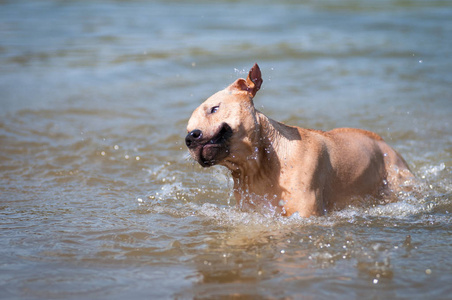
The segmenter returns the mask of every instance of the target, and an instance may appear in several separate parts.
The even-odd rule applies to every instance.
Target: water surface
[[[288,1],[271,2],[249,1],[50,1],[0,1],[0,292],[3,299],[102,299],[145,298],[208,299],[225,297],[246,298],[380,299],[397,298],[438,299],[451,298],[452,204],[452,56],[452,5],[447,1]],[[401,194],[399,202],[383,206],[357,207],[309,219],[277,217],[237,210],[231,191],[232,185],[227,171],[219,167],[203,169],[189,159],[183,140],[189,115],[205,98],[245,74],[256,61],[262,69],[264,82],[254,101],[258,109],[274,119],[294,125],[325,130],[343,126],[364,128],[378,133],[403,155],[421,181],[416,193]]]

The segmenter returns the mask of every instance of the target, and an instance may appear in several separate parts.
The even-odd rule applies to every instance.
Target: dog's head
[[[246,153],[252,151],[251,139],[256,127],[256,113],[252,99],[260,88],[263,81],[259,67],[256,63],[251,69],[246,80],[242,78],[238,79],[224,90],[218,92],[210,97],[194,111],[188,123],[185,141],[191,155],[201,166],[206,167],[218,164],[226,164],[227,161],[234,161],[238,156],[242,156]]]

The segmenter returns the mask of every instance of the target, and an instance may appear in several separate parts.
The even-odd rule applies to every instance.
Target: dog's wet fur
[[[241,208],[256,209],[260,207],[271,207],[279,214],[288,216],[297,213],[301,216],[322,215],[331,210],[343,208],[350,204],[371,199],[379,201],[394,201],[400,190],[415,178],[404,159],[375,133],[360,129],[344,128],[334,129],[326,132],[284,125],[267,117],[255,108],[253,100],[263,81],[259,67],[256,63],[249,72],[247,79],[238,79],[225,89],[214,94],[195,110],[188,122],[186,144],[192,157],[203,167],[221,165],[230,169],[234,182],[234,195]]]

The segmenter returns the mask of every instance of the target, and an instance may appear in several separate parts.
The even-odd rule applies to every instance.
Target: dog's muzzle
[[[229,152],[228,147],[228,141],[232,134],[232,130],[228,124],[224,123],[219,129],[217,133],[213,136],[209,137],[204,135],[202,131],[198,129],[196,129],[188,133],[185,139],[186,146],[188,147],[191,153],[192,157],[196,159],[199,164],[204,167],[212,166],[216,164],[228,156]]]

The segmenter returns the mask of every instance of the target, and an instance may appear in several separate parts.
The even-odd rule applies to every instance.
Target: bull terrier
[[[247,79],[239,78],[226,88],[214,94],[193,111],[188,123],[185,141],[192,158],[204,167],[219,165],[227,167],[231,172],[234,184],[233,191],[239,208],[256,209],[260,207],[270,207],[278,214],[289,216],[297,212],[301,216],[322,215],[329,211],[346,207],[359,201],[367,201],[371,199],[379,201],[392,201],[403,186],[414,177],[405,160],[376,133],[360,129],[342,128],[324,131],[289,126],[269,118],[255,108],[253,100],[263,81],[259,67],[256,63],[250,70]]]

